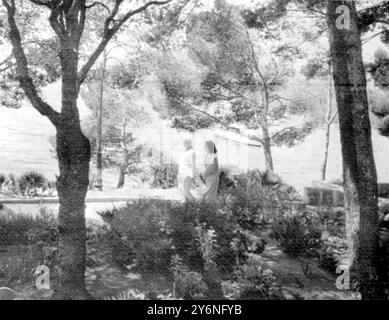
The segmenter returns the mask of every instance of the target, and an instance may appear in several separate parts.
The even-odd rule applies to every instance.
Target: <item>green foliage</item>
[[[178,165],[174,163],[170,163],[172,164],[158,164],[154,165],[151,167],[153,176],[153,180],[152,185],[155,188],[161,188],[165,189],[170,188],[177,187],[178,183],[177,177],[178,175]]]
[[[275,219],[272,225],[272,237],[277,240],[282,250],[286,253],[294,257],[305,256],[316,256],[317,250],[320,248],[321,244],[322,231],[319,222],[312,216],[306,213],[293,216],[287,216]]]
[[[126,266],[134,264],[140,269],[167,272],[164,268],[169,265],[170,258],[175,254],[180,255],[186,265],[190,266],[195,271],[199,272],[213,265],[217,265],[222,272],[231,271],[238,255],[244,261],[242,249],[237,250],[232,245],[238,227],[232,215],[218,208],[216,204],[198,203],[188,203],[182,204],[159,200],[140,200],[129,204],[125,207],[101,213],[111,227],[107,240],[110,245],[112,256],[120,266]]]
[[[145,300],[145,294],[138,290],[134,289],[128,289],[128,290],[117,294],[111,297],[108,297],[103,300],[106,300],[112,301],[123,300]]]
[[[204,299],[207,289],[207,285],[203,280],[201,274],[197,272],[191,271],[189,267],[185,265],[183,261],[179,255],[173,255],[171,262],[171,271],[173,275],[174,283],[174,289],[173,296],[187,300],[200,299]]]
[[[368,92],[369,103],[372,113],[376,116],[372,119],[375,126],[378,130],[381,135],[385,136],[389,136],[389,105],[388,103],[389,91],[385,89],[384,85],[377,83],[380,80],[376,80],[376,85],[378,87],[369,88],[370,90]],[[389,76],[389,72],[387,75],[380,75],[384,78]],[[381,86],[382,90],[377,88]]]
[[[200,4],[198,2],[194,2],[194,7],[190,0],[178,0],[163,6],[158,6],[152,7],[146,11],[143,16],[145,25],[148,27],[142,36],[149,45],[153,48],[164,50],[173,46],[176,45],[177,37],[173,36],[185,27],[185,23],[192,10]]]
[[[196,201],[183,203],[158,200],[140,200],[129,203],[124,207],[101,213],[109,227],[106,234],[102,237],[110,250],[112,258],[121,266],[145,272],[172,273],[177,297],[188,299],[212,297],[216,290],[213,285],[220,285],[223,277],[229,280],[237,266],[243,266],[252,253],[261,254],[262,250],[256,246],[264,243],[254,243],[258,238],[253,234],[263,223],[263,214],[269,221],[291,209],[285,203],[296,196],[294,189],[285,185],[272,174],[253,172],[236,178],[236,188],[223,193],[224,200],[216,203],[209,203]],[[257,276],[239,275],[232,277],[240,283],[239,296],[246,297],[252,296],[265,299],[273,297],[273,283],[270,277],[260,272]]]
[[[380,219],[382,219],[389,218],[388,215],[389,217],[389,202],[385,201],[383,202],[379,205],[379,211]]]
[[[138,101],[135,91],[128,88],[139,85],[139,79],[129,79],[127,80],[136,83],[129,84],[123,83],[124,79],[110,79],[104,85],[103,107],[102,116],[103,120],[102,129],[103,161],[103,166],[111,168],[122,168],[124,172],[131,173],[139,171],[140,152],[144,145],[137,142],[137,135],[138,131],[149,119],[149,115]],[[88,107],[91,111],[91,115],[84,129],[86,135],[91,142],[92,152],[95,156],[97,152],[97,111],[100,104],[100,82],[92,78],[88,83],[86,88],[80,92]],[[106,70],[109,74],[113,73],[118,68],[114,68]],[[120,75],[124,76],[122,71]],[[130,72],[130,69],[126,71]]]
[[[35,246],[22,247],[18,246],[11,246],[3,249],[6,254],[2,253],[3,258],[0,259],[0,278],[6,279],[6,281],[10,284],[17,282],[22,282],[31,281],[33,278],[35,269],[40,265],[44,263],[44,255],[41,247]]]
[[[54,245],[58,240],[59,236],[56,219],[53,214],[46,211],[46,209],[42,208],[39,215],[33,216],[32,215],[8,213],[2,212],[0,215],[0,244],[5,246],[10,245],[30,245],[42,243],[49,245]]]
[[[23,20],[23,27],[19,27],[26,57],[29,64],[29,74],[38,89],[47,85],[55,81],[59,78],[59,61],[57,53],[58,43],[58,39],[55,37],[42,36],[42,32],[47,26],[44,22],[44,9],[30,3],[26,2],[17,7],[18,14]],[[0,61],[0,104],[12,108],[17,108],[21,107],[21,103],[25,97],[24,91],[20,88],[19,83],[16,64],[11,54],[10,56]],[[6,18],[3,14],[4,11],[0,13],[0,30],[2,50],[11,44],[5,22]]]
[[[59,238],[59,234],[58,225],[57,219],[54,214],[50,212],[45,208],[41,206],[40,211],[38,216],[34,218],[34,221],[27,232],[28,239],[30,244],[33,243],[41,243],[47,246],[53,246],[57,244]]]
[[[324,229],[329,235],[341,238],[345,238],[346,232],[345,213],[343,209],[338,209],[334,210],[331,208],[327,209],[321,209],[316,212],[316,215],[320,217],[320,222]]]
[[[232,214],[243,229],[253,230],[271,221],[273,218],[281,216],[290,211],[290,206],[289,202],[295,200],[299,199],[297,192],[291,187],[281,182],[275,175],[268,172],[252,171],[247,174],[235,177],[235,187],[231,190],[227,196],[226,206],[228,211]]]
[[[276,285],[276,279],[273,275],[271,269],[265,269],[257,263],[252,262],[239,266],[235,271],[233,280],[223,283],[223,290],[225,291],[225,295],[232,299],[245,300],[279,300],[284,298],[280,288]]]
[[[224,193],[228,193],[228,191],[232,191],[232,190],[235,186],[234,181],[236,176],[243,173],[243,170],[237,166],[229,165],[223,166],[225,165],[219,165],[219,185],[218,192],[222,194]]]
[[[347,243],[346,239],[334,236],[326,235],[322,240],[322,245],[318,251],[319,265],[324,269],[335,275],[336,273],[336,269],[338,266],[340,261],[340,257],[347,252]]]
[[[195,229],[197,232],[197,237],[200,245],[199,247],[204,263],[204,269],[207,270],[211,268],[216,266],[215,258],[216,258],[218,246],[217,241],[217,236],[215,231],[212,227],[208,229],[206,223],[202,223],[195,227]]]
[[[320,266],[324,269],[334,274],[339,263],[341,256],[347,252],[347,247],[344,210],[321,209],[309,210],[291,215],[280,217],[274,220],[271,229],[271,236],[277,240],[282,250],[289,255],[296,257],[310,257],[317,258]]]
[[[304,140],[309,134],[313,132],[317,124],[315,121],[307,121],[300,127],[291,127],[287,129],[281,131],[273,135],[272,140],[272,144],[279,146],[285,145],[289,147],[292,147],[304,141]]]
[[[25,193],[31,191],[36,194],[36,189],[38,188],[42,188],[45,184],[47,180],[46,179],[43,174],[40,173],[35,171],[30,171],[21,175],[21,176],[18,180],[18,185],[20,192]]]
[[[4,174],[0,174],[0,186],[5,182],[7,178],[6,177]]]
[[[237,256],[244,260],[243,252],[235,250],[232,244],[239,228],[233,215],[224,208],[219,208],[217,204],[200,202],[187,203],[175,206],[171,209],[171,213],[169,219],[169,223],[171,230],[172,243],[176,253],[181,256],[185,264],[190,266],[196,271],[204,270],[205,264],[209,267],[216,264],[222,273],[231,271],[236,260]]]
[[[306,64],[302,66],[301,71],[302,74],[308,79],[312,79],[316,77],[323,77],[328,76],[329,72],[329,67],[328,63],[329,59],[328,57],[319,56],[315,56],[315,57],[308,60]]]
[[[214,124],[214,120],[209,117],[200,115],[201,114],[194,114],[190,113],[192,114],[181,116],[177,116],[173,118],[172,123],[172,128],[181,129],[188,130],[186,131],[193,132],[199,129],[204,129],[212,127]]]
[[[168,210],[172,205],[168,202],[156,200],[155,201],[141,200],[128,204],[124,207],[100,213],[109,224],[111,229],[107,235],[107,241],[112,253],[112,257],[117,264],[122,267],[126,267],[135,263],[138,269],[148,272],[167,272],[170,260],[172,248],[171,242],[166,225],[167,221]]]
[[[46,209],[42,208],[39,214],[35,216],[23,214],[14,214],[1,212],[0,217],[0,249],[2,252],[0,260],[0,278],[5,278],[8,283],[30,281],[33,279],[35,269],[40,265],[44,264],[48,266],[54,274],[55,273],[56,257],[56,248],[58,244],[59,237],[58,226],[56,219],[53,214],[50,214]]]
[[[386,50],[380,49],[375,52],[375,58],[374,62],[367,65],[367,70],[372,76],[376,86],[380,87],[384,89],[388,88],[389,86],[389,55]]]

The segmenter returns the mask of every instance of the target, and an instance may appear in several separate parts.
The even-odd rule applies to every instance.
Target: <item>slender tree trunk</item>
[[[264,154],[265,163],[265,167],[266,171],[270,172],[274,171],[272,155],[271,148],[271,141],[268,128],[267,123],[266,123],[262,125],[262,143]]]
[[[100,88],[99,105],[97,111],[97,161],[96,165],[97,169],[96,176],[96,187],[99,191],[103,191],[102,170],[103,172],[102,157],[102,116],[104,100],[104,92],[105,74],[107,55],[105,50],[103,53],[103,60],[100,66]]]
[[[122,129],[121,146],[123,150],[123,164],[119,166],[119,177],[117,187],[118,189],[123,187],[125,182],[125,177],[129,162],[129,152],[127,148],[127,143],[129,143],[127,136],[127,131],[126,129],[127,121],[124,121],[122,125]],[[132,144],[133,139],[132,136],[132,132],[130,135],[130,140]]]
[[[57,187],[59,198],[59,212],[58,216],[60,237],[59,246],[58,277],[54,284],[54,290],[53,299],[92,299],[91,295],[87,292],[84,277],[85,273],[86,249],[85,202],[89,180],[90,142],[82,133],[77,105],[78,92],[77,87],[77,75],[78,55],[74,49],[74,45],[70,40],[64,41],[61,45],[60,59],[62,67],[62,106],[61,123],[56,127],[57,133],[56,139],[57,145],[57,153],[59,165],[59,176],[57,182]]]
[[[269,111],[270,104],[269,89],[262,75],[259,71],[259,68],[257,68],[263,82],[263,87],[264,93],[263,100],[264,106],[264,110],[261,121],[260,119],[262,134],[262,142],[264,154],[265,162],[265,167],[266,171],[272,175],[274,170],[273,163],[271,148],[271,140],[269,132],[267,116]]]
[[[269,87],[267,82],[264,76],[259,67],[258,60],[257,60],[253,44],[250,37],[247,27],[246,29],[246,34],[247,38],[251,51],[251,55],[254,66],[257,74],[261,82],[261,90],[263,90],[263,102],[262,100],[264,110],[260,115],[256,114],[257,121],[260,123],[262,131],[262,144],[264,152],[265,164],[265,168],[268,173],[272,176],[274,171],[272,155],[271,150],[271,139],[269,134],[268,123],[268,114],[270,106],[270,98]]]
[[[360,34],[356,22],[356,11],[354,1],[335,1],[327,1],[329,37],[331,54],[333,65],[333,75],[339,115],[340,131],[343,161],[346,218],[348,243],[352,253],[351,264],[355,267],[359,284],[359,290],[363,299],[388,299],[380,282],[378,269],[379,253],[378,200],[376,169],[373,154],[367,96],[365,72],[362,59]],[[344,29],[337,20],[340,16],[335,10],[341,5],[349,7],[350,25]]]
[[[331,63],[329,63],[329,73],[328,94],[327,109],[325,133],[325,145],[323,161],[321,168],[321,180],[325,181],[326,179],[326,172],[328,159],[328,155],[330,138],[330,130],[332,122],[331,120],[332,106],[332,74],[332,70]]]
[[[331,124],[327,123],[326,122],[325,140],[325,147],[323,161],[321,168],[321,180],[325,181],[326,179],[326,173],[328,157],[329,144],[330,136],[330,130]]]
[[[126,167],[124,166],[119,166],[119,174],[118,183],[116,188],[123,188],[125,181]]]

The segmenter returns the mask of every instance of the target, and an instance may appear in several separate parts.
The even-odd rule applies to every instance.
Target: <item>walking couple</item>
[[[202,200],[210,202],[217,200],[217,195],[219,180],[219,167],[218,160],[216,155],[217,151],[215,144],[211,141],[205,141],[205,149],[204,170],[198,177],[202,184],[204,190],[201,196]],[[192,187],[197,183],[196,171],[196,156],[190,138],[183,141],[185,149],[181,157],[178,170],[178,183],[180,190],[187,201],[195,200],[191,192]]]

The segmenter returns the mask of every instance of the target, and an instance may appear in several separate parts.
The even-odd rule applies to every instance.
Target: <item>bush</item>
[[[230,278],[236,267],[244,265],[252,252],[261,253],[254,244],[249,244],[258,238],[254,234],[258,227],[291,212],[289,201],[297,199],[297,194],[294,189],[277,180],[270,180],[270,176],[258,176],[257,171],[249,174],[236,177],[234,184],[235,188],[223,194],[220,202],[210,203],[199,201],[181,203],[162,200],[145,199],[131,202],[124,207],[100,213],[109,225],[109,229],[105,238],[114,260],[119,266],[150,272],[167,274],[172,272],[178,296],[187,298],[210,297],[222,295],[220,284],[223,278]],[[258,282],[254,287],[256,296],[266,297],[267,293],[255,291],[261,286]],[[314,246],[311,242],[306,243],[308,236],[301,245],[305,251],[307,246]],[[304,233],[303,226],[300,233]]]
[[[52,246],[56,245],[59,239],[59,235],[58,224],[57,220],[54,214],[49,212],[46,208],[42,207],[38,216],[34,217],[33,222],[27,232],[28,240],[30,244],[42,243],[48,246]]]
[[[34,276],[34,272],[38,266],[44,264],[44,254],[42,248],[38,246],[29,246],[25,247],[17,246],[11,246],[6,249],[6,254],[2,254],[4,258],[0,259],[0,278],[3,278],[7,280],[8,284],[19,282],[31,281]]]
[[[303,256],[317,256],[317,250],[321,245],[321,241],[322,231],[318,222],[315,218],[304,212],[303,214],[278,218],[274,221],[271,227],[271,236],[277,240],[282,250],[286,253],[294,257]]]
[[[300,199],[295,189],[279,181],[271,184],[268,176],[263,174],[258,171],[253,171],[235,178],[235,187],[226,197],[226,210],[230,211],[235,217],[242,228],[249,230],[254,230],[261,226],[270,222],[277,217],[282,216],[291,211],[291,201]]]
[[[329,235],[342,238],[346,237],[346,233],[345,214],[344,209],[338,209],[334,210],[330,208],[324,210],[321,208],[316,211],[316,215],[320,218],[320,222],[324,229]]]
[[[136,262],[136,267],[145,271],[152,272],[168,272],[171,254],[171,245],[166,223],[168,211],[171,206],[170,202],[155,200],[140,200],[129,203],[124,207],[100,213],[103,217],[110,225],[110,229],[107,234],[107,241],[115,263],[123,268]]]
[[[38,266],[43,264],[49,267],[51,271],[55,272],[57,246],[59,236],[57,223],[55,218],[43,208],[38,216],[4,213],[0,214],[0,242],[1,248],[4,252],[0,261],[0,277],[7,279],[8,283],[32,280],[34,276],[34,272]]]
[[[116,263],[123,266],[131,265],[135,263],[137,268],[155,272],[167,272],[171,257],[176,254],[182,258],[184,264],[191,266],[194,271],[202,272],[206,266],[216,264],[222,272],[232,271],[237,257],[244,261],[243,246],[232,246],[237,243],[236,235],[239,228],[235,221],[233,216],[222,210],[217,205],[200,202],[186,203],[177,203],[159,200],[140,200],[128,203],[125,207],[102,213],[101,214],[109,224],[111,228],[107,239]]]
[[[383,228],[389,229],[389,201],[383,201],[383,202],[379,204],[379,218],[380,226]]]
[[[232,299],[245,300],[279,300],[284,299],[281,289],[276,283],[276,279],[270,269],[265,269],[253,261],[249,261],[248,263],[240,266],[234,271],[234,279],[223,283],[223,290],[226,296]]]
[[[7,180],[6,178],[2,185],[2,192],[6,194],[11,194],[13,195],[19,193],[18,185],[17,185],[15,176],[12,174],[10,174]]]
[[[173,275],[174,280],[174,284],[173,297],[183,298],[187,300],[198,299],[204,299],[206,295],[208,288],[202,277],[200,273],[192,271],[185,265],[179,255],[172,256],[171,266],[171,270]]]
[[[37,192],[37,188],[42,188],[45,184],[47,180],[46,179],[43,174],[39,173],[35,171],[31,171],[24,173],[18,180],[18,186],[21,193],[26,194],[30,194],[31,191],[34,196]]]
[[[319,256],[319,265],[324,269],[335,275],[336,271],[340,261],[340,257],[347,252],[347,244],[346,240],[338,237],[332,236],[327,236],[322,238],[322,247],[318,250]]]
[[[21,214],[6,213],[2,212],[0,215],[0,244],[4,246],[11,245],[31,245],[40,243],[44,243],[46,245],[52,245],[56,243],[58,239],[58,231],[57,222],[53,214],[51,214],[42,207],[40,214],[36,216]]]
[[[169,225],[171,229],[172,242],[176,253],[182,257],[185,264],[189,265],[197,271],[204,270],[204,264],[216,264],[222,273],[232,271],[237,258],[244,259],[242,247],[234,247],[233,243],[239,240],[236,239],[239,227],[234,216],[224,209],[214,203],[196,202],[188,202],[173,207],[169,216]],[[236,249],[241,248],[241,251]]]
[[[2,186],[2,185],[6,180],[6,176],[4,174],[0,174],[0,186]]]
[[[178,174],[178,165],[173,163],[171,164],[160,164],[152,166],[153,177],[153,181],[152,186],[155,188],[162,188],[164,189],[176,187],[178,186],[178,182],[177,178]]]

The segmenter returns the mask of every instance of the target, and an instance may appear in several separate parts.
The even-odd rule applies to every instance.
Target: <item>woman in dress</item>
[[[205,183],[206,188],[203,194],[202,199],[209,202],[216,201],[217,199],[217,194],[219,182],[219,165],[218,160],[216,155],[217,151],[215,144],[211,141],[206,141],[205,146],[205,152],[206,150],[205,159],[205,168],[204,172],[200,176],[201,180]]]
[[[178,170],[178,184],[179,188],[183,195],[186,201],[191,201],[195,199],[191,193],[191,189],[193,185],[196,169],[195,154],[193,149],[192,144],[190,139],[184,139],[184,147],[185,149],[181,157]]]

